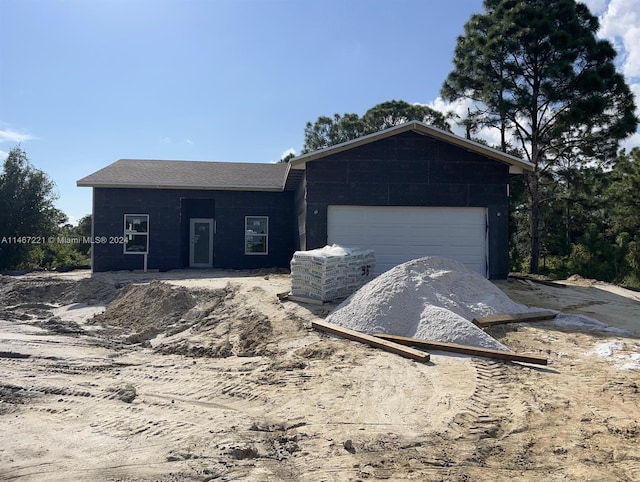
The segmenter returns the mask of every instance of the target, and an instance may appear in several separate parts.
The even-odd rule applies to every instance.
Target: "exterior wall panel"
[[[189,245],[189,218],[214,218],[216,225],[216,232],[214,236],[214,267],[222,268],[245,269],[277,267],[287,268],[294,248],[295,222],[293,207],[293,192],[259,192],[135,189],[112,189],[94,188],[94,235],[115,238],[123,236],[123,217],[125,213],[149,214],[149,244],[148,269],[168,270],[188,267]],[[143,255],[124,255],[122,244],[107,244],[93,245],[94,271],[143,269]],[[244,255],[244,220],[246,215],[269,216],[269,253],[265,255]]]
[[[306,218],[307,214],[306,193],[306,171],[305,170],[295,192],[295,214],[297,221],[297,232],[295,250],[306,250]]]
[[[506,278],[508,271],[508,203],[506,188],[509,178],[507,165],[472,152],[414,132],[407,132],[306,163],[306,250],[321,247],[327,243],[327,205],[393,206],[487,207],[490,213],[489,270],[490,278]]]

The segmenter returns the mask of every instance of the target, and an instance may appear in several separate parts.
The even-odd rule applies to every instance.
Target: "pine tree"
[[[507,134],[534,166],[534,172],[526,178],[529,204],[530,271],[536,273],[539,267],[541,210],[543,206],[540,183],[541,178],[556,167],[559,159],[569,156],[584,161],[613,158],[620,140],[635,132],[638,124],[633,96],[622,75],[616,71],[614,63],[616,53],[610,42],[597,39],[598,21],[583,4],[570,0],[484,0],[485,13],[473,16],[465,26],[465,32],[458,40],[454,55],[454,69],[447,78],[442,89],[443,97],[450,100],[466,98],[476,101],[479,107],[475,115],[481,117],[483,124],[499,128],[503,136],[503,151],[507,148]]]

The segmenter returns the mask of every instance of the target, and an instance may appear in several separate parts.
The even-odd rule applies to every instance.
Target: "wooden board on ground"
[[[535,312],[510,314],[502,314],[483,317],[477,317],[472,320],[472,323],[479,327],[483,328],[492,326],[517,322],[528,322],[548,320],[556,317],[556,313],[549,311],[539,311]]]
[[[392,341],[388,341],[377,337],[341,327],[337,325],[321,321],[312,321],[312,327],[317,330],[332,334],[348,339],[366,344],[373,347],[378,348],[408,358],[419,361],[427,361],[431,358],[428,353],[396,343]]]
[[[490,358],[529,363],[543,365],[547,365],[547,359],[538,357],[517,354],[503,351],[457,344],[433,341],[413,338],[395,335],[381,334],[375,334],[372,336],[385,340],[392,341],[399,344],[434,350],[453,352]]]
[[[514,279],[528,281],[532,282],[560,288],[566,288],[567,286],[563,284],[547,280],[543,280],[532,277],[520,275],[511,274],[507,277]]]
[[[285,292],[277,293],[276,296],[277,297],[279,301],[287,301],[290,295],[290,292],[288,291]]]
[[[322,305],[325,303],[324,301],[315,299],[298,296],[291,295],[287,295],[287,299],[291,301],[295,301],[303,303],[313,304],[318,305]]]

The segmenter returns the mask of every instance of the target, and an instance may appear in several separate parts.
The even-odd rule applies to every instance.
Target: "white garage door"
[[[486,276],[487,272],[486,208],[416,207],[332,206],[328,206],[328,243],[375,250],[376,262],[376,273],[380,273],[406,261],[425,256],[437,256],[449,258],[462,262],[469,268]]]

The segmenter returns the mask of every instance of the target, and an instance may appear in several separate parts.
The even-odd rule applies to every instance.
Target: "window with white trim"
[[[149,214],[124,214],[124,254],[148,254],[149,248]]]
[[[268,255],[268,216],[245,216],[245,255]]]

